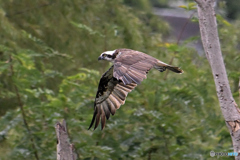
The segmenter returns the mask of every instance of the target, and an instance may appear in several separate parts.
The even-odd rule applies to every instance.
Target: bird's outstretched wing
[[[158,60],[148,55],[138,51],[130,50],[126,50],[124,54],[125,55],[122,55],[114,61],[114,67],[113,76],[119,80],[122,80],[125,85],[127,84],[131,84],[133,82],[140,84],[143,79],[146,79],[146,76],[149,70],[154,67]]]
[[[102,130],[105,126],[106,120],[106,118],[109,119],[110,115],[110,114],[114,115],[117,109],[121,108],[119,107],[124,104],[128,93],[132,91],[137,85],[137,84],[133,82],[126,85],[120,80],[115,79],[113,76],[114,64],[110,69],[103,74],[100,80],[97,93],[96,96],[94,106],[94,112],[93,116],[89,129],[93,126],[93,125],[95,121],[95,123],[94,129],[96,129],[99,124],[99,123],[101,119],[101,126]]]
[[[116,60],[115,58],[114,65],[113,76],[117,79],[122,81],[125,85],[130,84],[134,82],[139,85],[143,79],[146,79],[146,76],[149,70],[153,68],[153,67],[161,72],[165,71],[167,69],[177,73],[182,73],[184,72],[180,68],[169,65],[153,57],[141,52],[128,49],[124,49],[124,53],[122,53]]]

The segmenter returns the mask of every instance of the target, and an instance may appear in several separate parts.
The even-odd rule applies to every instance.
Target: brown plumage
[[[171,66],[155,58],[141,52],[128,49],[116,49],[118,50],[104,52],[98,59],[101,60],[107,60],[113,62],[113,64],[108,71],[105,72],[102,76],[99,83],[98,89],[95,100],[94,107],[94,112],[92,120],[89,129],[93,126],[95,121],[94,129],[96,129],[101,119],[101,126],[102,130],[105,126],[106,118],[109,119],[111,113],[113,116],[119,107],[124,104],[128,93],[130,92],[139,84],[145,79],[148,72],[152,67],[162,72],[168,69],[174,72],[179,73],[184,73],[181,69],[177,67]]]

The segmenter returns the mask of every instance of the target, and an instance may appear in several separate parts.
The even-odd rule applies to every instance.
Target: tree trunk
[[[215,83],[217,94],[222,112],[223,115],[231,136],[233,144],[234,152],[236,152],[239,154],[235,158],[240,160],[240,142],[239,144],[240,136],[240,117],[239,110],[233,98],[230,88],[222,55],[220,45],[217,28],[216,15],[214,10],[214,6],[215,0],[195,0],[198,5],[198,10],[199,22],[201,37],[205,53],[208,60],[210,64]]]
[[[74,149],[73,144],[71,144],[69,143],[69,139],[67,131],[66,122],[64,119],[62,124],[61,125],[58,121],[55,127],[58,142],[57,143],[57,160],[75,160],[77,159],[77,155],[74,151]]]

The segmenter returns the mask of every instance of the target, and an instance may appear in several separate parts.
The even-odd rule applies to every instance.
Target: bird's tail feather
[[[167,66],[167,70],[168,69],[174,72],[179,73],[181,73],[179,74],[183,73],[183,70],[178,67],[170,66],[171,65]]]
[[[166,71],[164,70],[168,69],[176,73],[181,73],[179,74],[183,73],[183,70],[178,67],[172,66],[160,61],[158,61],[158,63],[153,67],[156,69],[160,71],[161,72]]]

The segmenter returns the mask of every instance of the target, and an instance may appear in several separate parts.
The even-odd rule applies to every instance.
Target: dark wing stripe
[[[118,96],[115,92],[111,92],[113,93],[111,94],[116,100],[117,101],[121,104],[122,105],[119,105],[118,104],[117,109],[121,108],[119,107],[124,104],[124,103]],[[115,105],[115,107],[116,107],[116,106]]]
[[[119,70],[118,70],[114,72],[116,73],[114,74],[121,75],[122,75],[122,72]],[[114,77],[118,79],[120,78],[118,77]]]
[[[127,95],[127,94],[124,90],[120,90],[122,89],[117,85],[114,90],[115,91],[119,94],[121,94],[121,97],[123,97],[123,101]]]
[[[109,94],[109,98],[113,104],[116,109],[120,108],[119,107],[117,107],[121,105],[119,101],[111,94],[110,96]]]
[[[141,74],[141,73],[134,72],[130,71],[129,73],[126,73],[129,77],[134,78],[134,77],[142,81],[146,76]]]
[[[116,110],[113,104],[110,99],[107,99],[106,102],[108,103],[108,107],[112,115],[114,115],[116,111]]]
[[[146,68],[149,69],[150,69],[154,66],[153,65],[145,62],[140,62],[133,64],[130,69],[134,69],[133,68],[140,70],[144,72],[146,72]]]
[[[122,80],[124,84],[128,84],[132,82],[131,78],[128,77],[124,75],[123,76]]]
[[[138,75],[133,74],[135,73],[129,72],[128,72],[128,74],[133,81],[138,84],[140,84],[143,79],[139,77],[137,77]]]
[[[121,74],[119,75],[123,75],[127,72],[128,68],[123,65],[122,65],[120,69],[119,67],[119,70]]]
[[[102,102],[103,109],[105,113],[107,119],[109,119],[110,115],[110,111],[112,110],[109,109],[107,101],[103,101],[105,102]]]
[[[100,111],[101,107],[100,105],[96,107],[99,109],[97,109],[97,113],[96,118],[94,130],[96,129],[100,121],[101,109]],[[98,112],[98,110],[99,110],[99,111]]]
[[[126,101],[125,100],[126,95],[124,93],[117,89],[114,89],[113,93],[117,95],[122,101]]]
[[[127,75],[127,72],[124,76],[123,74],[123,77],[127,83],[123,83],[125,84],[128,84],[132,83],[132,79]]]
[[[113,97],[114,95],[116,99],[119,98],[118,101],[122,104],[123,99],[124,101],[124,96],[123,98],[121,94],[120,94],[114,89],[112,93]]]
[[[146,72],[143,72],[135,69],[131,69],[131,71],[130,69],[128,73],[131,72],[136,75],[139,75],[141,77],[145,77],[146,76]]]
[[[124,85],[125,86],[121,85],[122,86],[128,89],[132,90],[138,85],[134,83],[130,83],[132,84]],[[131,85],[134,84],[136,85]]]
[[[124,85],[118,85],[119,88],[123,91],[123,90],[127,92],[131,92],[132,89],[128,88],[127,85],[123,86]],[[126,93],[126,95],[127,95],[127,94]]]
[[[143,75],[141,76],[145,75],[146,77],[146,71],[143,71],[133,67],[130,67],[129,71],[138,72],[136,73]]]
[[[128,94],[128,93],[123,86],[119,85],[116,85],[116,88],[114,89],[116,89],[123,94],[124,94],[125,98]],[[131,91],[130,89],[129,93]]]
[[[105,114],[103,110],[103,107],[101,107],[101,125],[103,129],[105,126],[106,121]]]

